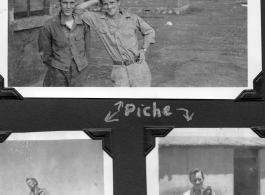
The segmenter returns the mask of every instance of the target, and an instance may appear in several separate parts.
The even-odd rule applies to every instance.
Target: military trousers
[[[86,79],[88,66],[80,71],[78,69],[76,63],[72,60],[69,71],[64,71],[51,67],[48,70],[45,77],[43,84],[44,87],[84,87],[86,83]]]
[[[114,85],[114,87],[150,87],[151,85],[151,73],[149,68],[148,65],[144,59],[141,63],[136,62],[127,66],[123,65],[113,65],[111,76],[111,79]]]

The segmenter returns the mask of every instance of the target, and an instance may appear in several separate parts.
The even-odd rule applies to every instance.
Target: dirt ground
[[[193,0],[189,9],[183,15],[156,15],[141,15],[141,17],[151,25],[156,30],[156,43],[150,47],[146,55],[147,59],[152,75],[152,87],[243,87],[247,85],[247,8],[234,0],[226,1],[195,1]],[[87,82],[88,86],[113,86],[110,79],[111,69],[111,61],[103,46],[99,41],[96,34],[92,31],[91,56],[92,59],[88,73]]]
[[[247,86],[247,75],[248,71],[247,64],[247,7],[242,5],[234,0],[190,0],[191,6],[183,15],[163,14],[139,15],[154,28],[156,32],[156,43],[150,46],[146,56],[152,75],[152,87],[243,87]],[[90,65],[87,74],[86,86],[95,87],[109,87],[113,86],[110,78],[112,61],[95,32],[92,30],[91,52],[91,56]],[[139,48],[142,44],[142,38],[139,33]],[[33,86],[42,86],[42,83],[38,83]]]

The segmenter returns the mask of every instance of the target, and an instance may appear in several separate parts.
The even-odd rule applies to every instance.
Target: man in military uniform
[[[111,78],[115,87],[151,87],[151,73],[148,65],[145,60],[145,54],[151,44],[155,43],[155,30],[150,26],[141,18],[135,14],[130,13],[125,10],[120,8],[121,0],[90,0],[79,4],[76,6],[75,11],[85,23],[94,29],[99,36],[113,61],[112,68]],[[84,11],[91,6],[99,3],[102,5],[102,12]],[[141,33],[143,37],[143,43],[140,50],[138,47],[138,43],[137,32]]]
[[[42,58],[43,62],[48,68],[43,84],[44,87],[80,87],[85,86],[87,65],[88,67],[87,55],[85,43],[86,32],[88,31],[87,27],[78,16],[73,13],[76,4],[76,0],[59,0],[61,10],[60,11],[59,15],[46,21],[40,31],[39,40],[38,39],[39,47],[39,51]]]

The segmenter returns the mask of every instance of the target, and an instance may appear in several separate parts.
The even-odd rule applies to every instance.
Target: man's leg
[[[71,62],[70,73],[70,87],[85,87],[87,82],[87,75],[88,67],[83,68],[81,71],[79,71],[75,62],[73,61]]]
[[[149,68],[145,60],[140,63],[135,63],[130,65],[126,67],[129,75],[129,78],[131,87],[150,87],[151,85],[151,73]]]
[[[126,68],[126,66],[122,65],[113,65],[111,76],[111,79],[114,84],[114,87],[130,87],[129,79],[128,74]]]
[[[68,87],[69,85],[69,84],[66,73],[68,73],[67,72],[59,70],[60,69],[50,68],[49,68],[47,72],[43,83],[43,87]]]

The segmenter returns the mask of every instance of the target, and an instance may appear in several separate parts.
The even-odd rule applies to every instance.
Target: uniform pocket
[[[75,38],[76,41],[78,41],[85,38],[83,36],[81,33],[80,35],[76,35]]]
[[[137,42],[137,39],[134,29],[128,29],[124,30],[121,30],[122,36],[122,43],[124,47],[125,45],[125,47],[130,49],[131,48],[135,46],[136,46]]]
[[[85,42],[83,34],[78,34],[80,35],[75,35],[75,43],[76,47],[79,52],[79,57],[81,54],[82,56],[85,49]]]
[[[123,37],[124,36],[128,38],[129,38],[133,37],[134,33],[134,31],[132,30],[122,30]]]
[[[100,28],[99,32],[100,32],[101,35],[103,40],[107,43],[111,45],[112,45],[115,43],[115,39],[114,41],[113,38],[112,39],[110,33],[105,30],[104,28]]]
[[[53,50],[56,52],[60,51],[65,48],[68,47],[68,42],[63,39],[63,38],[58,36],[54,36],[52,40]]]

